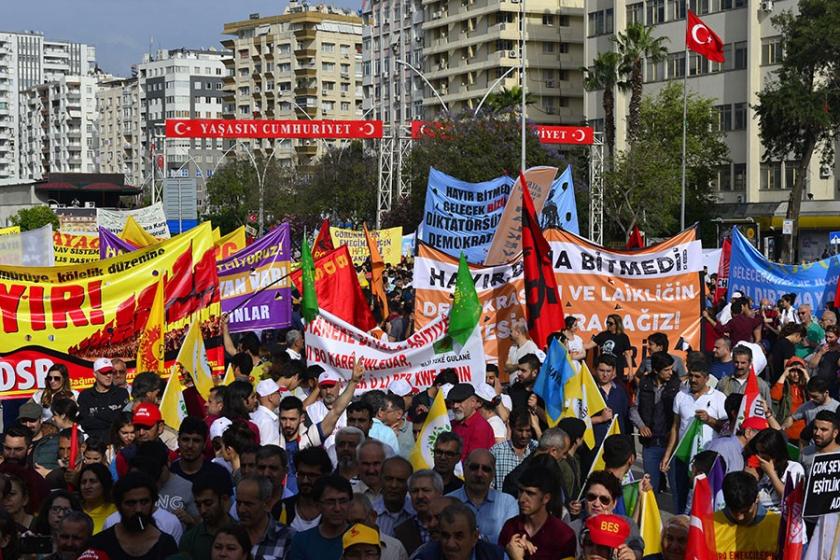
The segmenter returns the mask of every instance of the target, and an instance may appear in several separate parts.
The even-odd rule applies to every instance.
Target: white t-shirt
[[[566,348],[570,354],[584,352],[584,347],[582,338],[578,335],[572,335],[574,336],[566,341]]]
[[[780,511],[781,501],[782,497],[775,490],[768,476],[765,473],[759,481],[758,485],[759,489],[758,498],[760,503],[766,508],[771,511]],[[803,467],[800,463],[790,460],[787,465],[786,469],[781,477],[782,484],[786,485],[787,480],[792,477],[793,483],[806,475]],[[759,475],[764,472],[759,470]]]
[[[487,420],[493,430],[495,438],[497,439],[507,440],[507,429],[505,424],[503,420],[498,416],[494,415]]]
[[[672,411],[680,417],[680,423],[678,439],[682,437],[695,416],[695,411],[704,410],[712,417],[719,420],[727,418],[724,406],[726,397],[723,393],[715,389],[709,389],[696,400],[687,388],[683,388],[675,397]],[[707,424],[703,424],[702,445],[711,441],[715,434],[713,428]]]
[[[312,423],[316,424],[320,422],[325,418],[329,411],[322,401],[320,399],[307,407],[306,410],[307,415]],[[344,411],[339,418],[334,429],[332,434],[324,440],[323,445],[326,449],[334,444],[335,440],[335,434],[342,428],[347,426],[346,410]]]
[[[152,515],[156,526],[161,532],[166,533],[172,536],[176,543],[179,542],[183,534],[183,527],[179,519],[173,514],[161,508],[156,508]],[[103,530],[111,527],[117,524],[122,519],[118,510],[107,517],[103,525]]]
[[[297,509],[297,506],[295,506],[295,517],[292,522],[290,526],[293,529],[298,532],[301,532],[318,526],[321,518],[321,515],[316,516],[314,519],[307,521],[302,517]]]
[[[280,433],[279,416],[265,406],[261,405],[250,415],[252,421],[257,425],[260,435],[260,444],[265,445],[272,444],[279,445],[280,441]]]
[[[43,408],[42,413],[42,421],[46,421],[52,418],[53,414],[49,407],[43,407],[42,401],[44,393],[44,389],[38,389],[32,396],[32,400],[37,404],[42,406]],[[74,402],[78,400],[79,392],[75,390],[72,390],[73,398]]]

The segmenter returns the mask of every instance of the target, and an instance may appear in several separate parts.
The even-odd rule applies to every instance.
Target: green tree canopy
[[[40,228],[48,224],[52,224],[54,232],[59,229],[59,221],[54,211],[49,206],[43,205],[26,208],[22,208],[14,215],[9,218],[12,225],[20,226],[21,231],[28,231]]]
[[[653,37],[653,27],[647,27],[639,23],[627,25],[626,31],[618,33],[614,39],[617,44],[621,60],[620,75],[626,76],[631,94],[628,113],[628,123],[627,132],[628,142],[636,141],[641,130],[641,107],[643,87],[643,61],[655,63],[664,60],[668,52],[664,44],[668,39],[664,37]]]

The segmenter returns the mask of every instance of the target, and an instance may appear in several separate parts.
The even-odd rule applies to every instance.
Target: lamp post
[[[482,98],[475,111],[473,117],[477,117],[480,110],[491,92],[512,72],[518,67],[512,65],[505,73],[496,80],[494,82],[487,91]]]
[[[423,80],[425,84],[429,86],[435,96],[441,104],[447,114],[450,114],[448,107],[441,97],[438,92],[422,72],[412,65],[404,60],[400,59],[396,59],[395,62],[396,64],[400,64],[405,66],[411,70],[416,74]]]
[[[524,173],[526,166],[526,84],[526,19],[525,0],[520,0],[520,39],[521,43],[520,54],[521,80],[521,163],[520,170]],[[522,188],[527,188],[527,185],[522,185]]]
[[[287,139],[281,139],[275,146],[270,155],[267,159],[261,175],[258,165],[251,151],[245,150],[246,155],[248,156],[254,168],[257,175],[259,196],[258,217],[258,235],[262,236],[264,229],[264,191],[265,187],[264,182],[271,159],[275,156],[277,148]],[[238,141],[234,146],[239,145]]]

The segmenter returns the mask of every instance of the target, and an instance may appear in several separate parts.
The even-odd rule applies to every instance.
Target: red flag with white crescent
[[[743,396],[735,425],[733,428],[733,434],[737,431],[746,419],[753,417],[759,418],[763,420],[766,419],[766,413],[760,399],[760,392],[756,372],[751,364],[744,391]]]
[[[716,553],[713,512],[714,508],[709,481],[703,473],[695,477],[694,495],[692,505],[687,543],[684,556],[686,560],[716,560]]]
[[[720,37],[715,33],[699,18],[689,9],[687,17],[686,36],[686,47],[691,50],[701,55],[709,60],[720,63],[725,62],[724,51],[724,44]]]

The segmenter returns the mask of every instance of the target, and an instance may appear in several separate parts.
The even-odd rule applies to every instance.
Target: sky
[[[289,0],[0,0],[0,31],[40,31],[50,40],[65,40],[90,44],[96,47],[97,62],[103,70],[116,76],[131,76],[131,65],[142,61],[143,54],[148,52],[151,37],[154,49],[201,48],[215,47],[220,50],[224,23],[248,19],[249,14],[257,12],[264,16],[281,14]],[[330,4],[358,10],[361,1],[351,0],[333,0]]]

